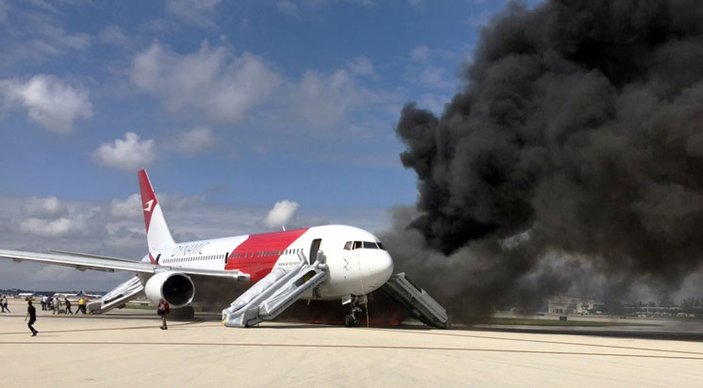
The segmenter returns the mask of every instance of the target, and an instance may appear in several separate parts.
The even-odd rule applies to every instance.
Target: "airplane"
[[[345,326],[359,326],[361,306],[368,303],[368,295],[386,284],[391,277],[394,267],[393,259],[378,238],[366,230],[346,225],[326,225],[273,232],[175,243],[146,171],[140,169],[138,176],[147,241],[148,253],[139,261],[113,257],[63,251],[44,253],[9,250],[0,250],[0,256],[20,262],[24,260],[73,267],[80,270],[119,271],[131,272],[136,275],[88,305],[92,313],[102,313],[125,305],[127,301],[144,294],[154,304],[163,299],[184,318],[193,317],[193,302],[199,299],[206,301],[213,295],[236,299],[222,311],[222,323],[229,327],[246,327],[253,326],[264,320],[272,320],[298,300],[337,300],[350,308],[344,318]],[[416,288],[418,296],[410,299],[420,299],[424,290]],[[435,326],[448,326],[445,310],[444,323]]]
[[[81,290],[75,295],[78,297],[82,297],[90,299],[92,299],[100,298],[104,295],[100,294],[90,293],[86,293],[85,291]]]
[[[55,292],[52,296],[60,298],[73,298],[77,296],[78,295],[77,293],[59,292]]]

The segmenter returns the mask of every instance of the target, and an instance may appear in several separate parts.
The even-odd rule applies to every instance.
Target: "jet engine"
[[[195,292],[195,286],[190,277],[182,273],[170,271],[156,273],[146,282],[144,291],[148,299],[154,303],[158,303],[162,298],[169,303],[171,307],[176,308],[187,306],[192,302]]]

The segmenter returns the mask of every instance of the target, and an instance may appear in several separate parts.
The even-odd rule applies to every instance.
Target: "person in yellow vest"
[[[78,302],[78,308],[74,314],[74,315],[79,313],[77,312],[83,312],[81,313],[86,314],[86,302],[84,297],[80,297],[79,301]]]

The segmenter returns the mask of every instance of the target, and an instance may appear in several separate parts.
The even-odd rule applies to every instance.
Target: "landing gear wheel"
[[[349,314],[345,316],[345,326],[348,327],[359,327],[360,325],[360,320],[353,315]]]
[[[351,313],[345,316],[345,326],[348,327],[359,327],[361,324],[361,320],[356,316],[362,312],[361,308],[355,305],[351,308]]]

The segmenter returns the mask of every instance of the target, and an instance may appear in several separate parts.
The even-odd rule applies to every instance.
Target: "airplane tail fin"
[[[147,174],[146,170],[142,169],[138,173],[146,232],[149,252],[152,253],[157,249],[175,244],[160,206],[157,199],[150,181]]]

